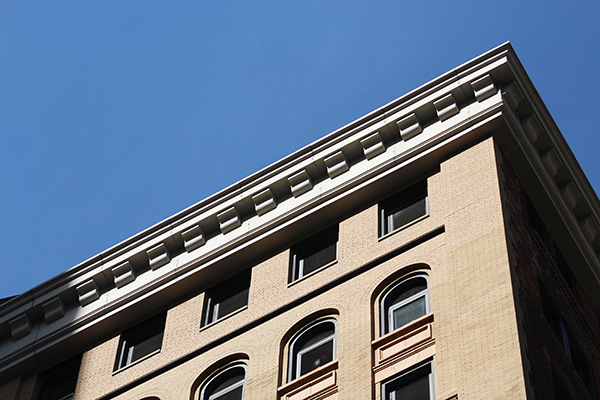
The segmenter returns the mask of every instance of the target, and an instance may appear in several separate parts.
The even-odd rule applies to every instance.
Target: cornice
[[[160,304],[161,299],[172,298],[192,287],[203,287],[216,273],[215,268],[223,260],[237,257],[276,234],[312,215],[327,212],[330,205],[373,185],[379,180],[414,166],[435,162],[445,153],[482,135],[490,135],[501,119],[507,125],[560,213],[561,217],[585,258],[596,284],[600,281],[598,258],[600,247],[598,200],[516,56],[510,44],[506,43],[460,66],[252,175],[99,254],[0,306],[0,373],[34,360],[59,343],[73,343],[83,347],[83,335],[99,335],[118,328],[113,317],[125,314],[132,305],[148,302]],[[97,330],[97,323],[110,320],[110,328]],[[219,274],[231,272],[220,266]]]

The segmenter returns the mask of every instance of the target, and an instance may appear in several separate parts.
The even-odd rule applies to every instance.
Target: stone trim
[[[372,345],[374,353],[374,364],[373,369],[374,383],[379,383],[392,376],[405,370],[410,367],[435,356],[435,341],[432,334],[432,330],[433,314],[428,314],[384,336],[373,341]]]
[[[338,361],[334,360],[286,384],[279,387],[277,390],[278,395],[281,400],[307,400],[323,394],[337,389],[337,377]]]

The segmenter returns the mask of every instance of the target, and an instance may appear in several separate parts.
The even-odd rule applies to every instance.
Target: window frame
[[[337,320],[334,318],[326,318],[315,322],[306,327],[295,336],[290,343],[288,358],[288,368],[287,381],[290,382],[308,374],[319,367],[314,368],[303,374],[301,372],[302,365],[301,361],[303,355],[316,348],[330,341],[332,342],[331,362],[337,360]],[[295,348],[299,340],[304,338],[312,330],[320,325],[324,325],[325,324],[333,324],[333,333],[325,337],[305,348],[298,350]],[[305,339],[310,341],[310,337]]]
[[[318,271],[323,268],[337,261],[339,256],[339,224],[335,224],[314,234],[291,247],[290,252],[290,264],[289,283],[295,282]],[[331,245],[335,245],[335,255],[333,259],[327,261],[316,267],[309,272],[305,274],[305,260],[312,256],[328,249]],[[335,242],[327,245],[319,250],[312,252],[306,251],[306,248],[319,247],[320,238],[321,239],[331,240],[335,235]]]
[[[160,352],[162,348],[162,343],[164,339],[164,334],[166,323],[166,312],[162,312],[150,318],[145,320],[126,330],[121,333],[117,355],[115,362],[114,372],[118,372],[151,356]],[[156,335],[160,336],[159,344],[158,348],[153,349],[133,360],[133,354],[135,347],[146,341],[152,339]]]
[[[431,400],[435,400],[435,391],[433,371],[433,360],[430,359],[426,361],[413,366],[389,378],[381,383],[381,400],[399,400],[395,398],[395,393],[390,393],[390,388],[397,387],[401,387],[398,381],[406,380],[410,374],[422,374],[421,370],[428,370],[423,376],[426,374],[428,378],[429,398]]]
[[[419,318],[430,313],[431,312],[430,303],[430,286],[429,275],[425,273],[417,273],[401,278],[387,288],[383,293],[379,301],[380,317],[380,329],[381,337],[402,327],[401,326],[395,327],[394,326],[393,312],[398,309],[408,304],[421,297],[425,297],[425,313],[417,318]],[[394,293],[399,287],[413,279],[424,279],[426,283],[426,288],[398,302],[391,305],[387,308],[386,303],[387,297]],[[406,323],[405,325],[413,321],[415,320]]]
[[[233,276],[206,290],[203,310],[202,323],[202,327],[206,327],[215,323],[248,307],[251,279],[251,268],[247,269]],[[219,316],[219,310],[224,300],[232,298],[234,296],[224,297],[223,294],[230,290],[233,284],[234,289],[243,289],[233,293],[235,295],[246,292],[245,304],[223,315]]]
[[[427,179],[423,179],[410,185],[381,201],[378,208],[379,222],[379,237],[382,238],[407,226],[429,215],[430,211],[429,204],[429,197]],[[423,214],[412,219],[397,227],[393,225],[393,217],[398,212],[404,210],[422,200],[425,202],[425,209]],[[424,199],[420,195],[420,190],[424,190]],[[416,194],[419,194],[418,200],[417,198]],[[418,187],[423,184],[422,188]],[[414,196],[412,199],[410,195]],[[413,191],[416,193],[411,193]]]
[[[202,386],[199,395],[199,400],[213,400],[217,397],[228,393],[242,386],[242,395],[240,400],[243,400],[245,397],[245,389],[247,377],[247,366],[245,363],[239,362],[230,365],[216,372],[209,378],[206,381]],[[243,379],[237,382],[235,382],[217,392],[209,393],[207,394],[206,392],[210,385],[225,374],[233,369],[237,369],[239,368],[243,370]]]

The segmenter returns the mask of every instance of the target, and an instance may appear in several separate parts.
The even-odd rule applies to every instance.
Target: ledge
[[[334,360],[276,389],[281,400],[301,400],[310,398],[316,395],[324,394],[326,392],[331,392],[337,388],[337,377],[338,361]]]
[[[375,383],[380,382],[424,360],[432,357],[435,353],[435,341],[432,334],[432,330],[433,314],[428,314],[384,336],[373,341],[372,345],[374,353],[374,362],[373,371]]]

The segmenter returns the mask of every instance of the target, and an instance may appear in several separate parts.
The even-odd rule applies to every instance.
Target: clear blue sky
[[[520,0],[488,2],[434,1],[369,2],[339,1],[208,2],[132,1],[4,1],[0,3],[0,255],[0,298],[21,293],[204,198],[505,41],[511,41],[525,67],[597,193],[600,188],[600,169],[598,163],[600,112],[600,1],[550,2]]]

